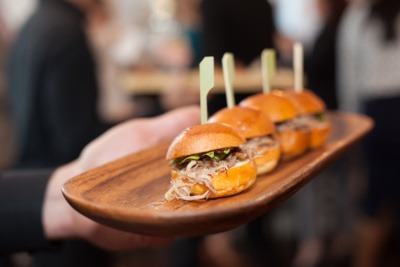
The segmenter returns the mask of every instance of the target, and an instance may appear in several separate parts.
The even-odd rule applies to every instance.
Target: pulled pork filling
[[[199,160],[194,159],[186,160],[181,164],[177,163],[173,164],[172,171],[178,174],[176,178],[171,180],[171,186],[165,195],[165,199],[168,201],[175,199],[180,199],[189,201],[194,200],[207,199],[210,195],[217,193],[212,183],[212,176],[213,176],[220,172],[227,172],[229,168],[232,168],[237,162],[249,160],[254,157],[255,153],[251,148],[241,148],[233,148],[229,150],[229,152],[224,159],[217,160],[219,159],[212,157],[199,155]],[[196,184],[198,184],[206,186],[208,190],[202,195],[191,195],[192,188]],[[212,154],[220,154],[225,150],[217,150]]]
[[[255,137],[248,139],[247,143],[244,144],[239,147],[246,149],[247,150],[256,151],[256,153],[255,157],[260,156],[267,152],[270,147],[273,147],[278,146],[279,143],[274,135],[267,135],[269,136]]]
[[[299,116],[289,120],[279,123],[276,125],[278,133],[279,132],[288,131],[292,130],[311,131],[311,128],[316,126],[320,127],[326,123],[324,119],[324,114],[322,113],[317,113],[319,114],[303,115]]]

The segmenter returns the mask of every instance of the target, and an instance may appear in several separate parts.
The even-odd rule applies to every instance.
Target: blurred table
[[[199,73],[198,68],[194,70],[184,71],[175,71],[147,70],[126,70],[121,73],[119,82],[124,91],[130,93],[137,95],[144,94],[157,94],[162,93],[168,90],[176,84],[184,87],[195,92],[199,92]],[[236,70],[235,73],[235,78],[234,87],[235,93],[257,93],[262,91],[262,83],[261,68],[248,68],[250,69]],[[294,74],[291,69],[283,68],[279,68],[271,80],[271,87],[279,89],[289,88],[294,86]],[[224,83],[223,74],[221,69],[215,69],[215,87],[211,92],[218,93],[224,93]]]

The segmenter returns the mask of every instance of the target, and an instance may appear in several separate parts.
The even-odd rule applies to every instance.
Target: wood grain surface
[[[139,152],[94,169],[68,180],[62,187],[63,194],[67,200],[77,211],[98,222],[118,229],[141,234],[160,236],[196,236],[216,233],[232,229],[251,221],[277,206],[292,195],[321,171],[340,157],[363,138],[373,128],[373,121],[367,117],[357,114],[329,112],[328,117],[332,124],[332,134],[323,148],[311,151],[300,157],[288,162],[283,162],[271,173],[259,176],[253,186],[238,195],[229,197],[196,202],[189,202],[178,200],[166,203],[163,199],[164,193],[168,190],[170,179],[170,168],[165,156],[169,143],[165,144]]]

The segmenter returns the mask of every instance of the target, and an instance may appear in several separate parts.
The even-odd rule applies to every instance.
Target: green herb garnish
[[[230,151],[230,149],[227,149],[225,150],[221,153],[216,154],[214,157],[215,157],[217,161],[224,160],[229,153]]]
[[[183,159],[181,158],[176,158],[174,159],[169,162],[169,166],[171,166],[175,164],[177,164]]]
[[[318,113],[315,115],[320,122],[326,121],[325,120],[325,112],[321,112],[319,113]]]
[[[200,158],[200,156],[198,155],[192,155],[190,156],[189,156],[185,158],[181,161],[179,162],[180,166],[182,164],[187,160],[191,160],[191,159],[195,160],[199,160]]]
[[[215,151],[211,151],[204,154],[200,156],[201,155],[193,155],[183,158],[177,158],[170,161],[169,164],[170,166],[176,164],[182,165],[185,161],[190,160],[198,160],[201,158],[207,157],[214,158],[218,161],[225,159],[228,154],[230,153],[230,149],[226,149],[221,153],[215,153]]]
[[[215,155],[214,151],[209,151],[211,152],[208,152],[202,155],[202,159],[203,158],[206,156],[211,157],[209,158],[214,158],[214,153]]]

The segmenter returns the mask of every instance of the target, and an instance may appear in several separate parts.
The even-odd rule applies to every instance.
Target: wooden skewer
[[[295,43],[294,46],[294,55],[293,64],[295,79],[295,88],[294,88],[297,93],[302,92],[303,88],[303,71],[304,73],[303,66],[303,46],[299,43]]]
[[[200,76],[200,96],[201,118],[201,124],[203,124],[207,123],[208,116],[207,103],[207,96],[209,91],[213,88],[214,88],[214,58],[212,57],[204,57],[199,66]]]
[[[275,74],[276,68],[276,54],[274,50],[272,49],[264,49],[261,55],[262,74],[263,88],[263,93],[265,94],[269,94],[271,90],[271,86],[270,83],[271,77]]]
[[[222,59],[223,74],[224,76],[225,88],[227,103],[227,107],[232,109],[235,105],[235,98],[234,93],[233,86],[235,75],[234,57],[232,53],[225,53]]]

